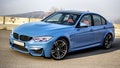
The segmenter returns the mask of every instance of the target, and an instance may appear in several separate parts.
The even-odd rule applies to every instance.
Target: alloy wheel
[[[105,39],[104,42],[104,48],[108,49],[109,48],[112,46],[112,40],[113,42],[112,35],[110,34],[108,34]]]
[[[64,58],[66,56],[68,49],[68,45],[67,41],[63,39],[58,39],[60,40],[55,41],[53,47],[51,51],[51,56],[52,54],[53,59],[59,60]]]

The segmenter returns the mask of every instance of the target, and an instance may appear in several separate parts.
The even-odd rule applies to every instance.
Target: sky
[[[108,19],[111,20],[120,19],[120,5],[119,7],[120,0],[0,0],[0,15],[5,15],[16,14],[29,12],[38,11],[46,11],[46,12],[50,10],[53,7],[55,7],[59,9],[69,10],[73,10],[88,11],[98,13],[102,15]]]

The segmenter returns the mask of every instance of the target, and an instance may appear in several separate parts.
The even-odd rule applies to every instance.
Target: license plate
[[[24,44],[25,43],[14,40],[14,44],[21,45],[19,46],[24,46]]]

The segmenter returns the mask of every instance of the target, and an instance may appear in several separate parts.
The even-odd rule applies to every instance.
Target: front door
[[[72,49],[78,49],[82,47],[88,46],[93,43],[94,43],[93,38],[94,38],[93,31],[91,29],[91,24],[92,26],[91,21],[91,15],[84,15],[81,20],[78,24],[81,26],[74,29],[74,34],[71,35],[71,39]],[[87,25],[88,26],[84,26],[82,27],[81,23],[83,23]]]

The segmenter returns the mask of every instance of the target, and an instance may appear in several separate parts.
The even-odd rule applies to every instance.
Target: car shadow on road
[[[120,49],[120,38],[116,38],[114,42],[112,47],[109,49],[104,49],[100,47],[96,47],[83,50],[73,52],[68,54],[65,58],[65,60],[70,59],[78,58],[83,57],[90,56],[94,55],[107,53],[115,51]]]

